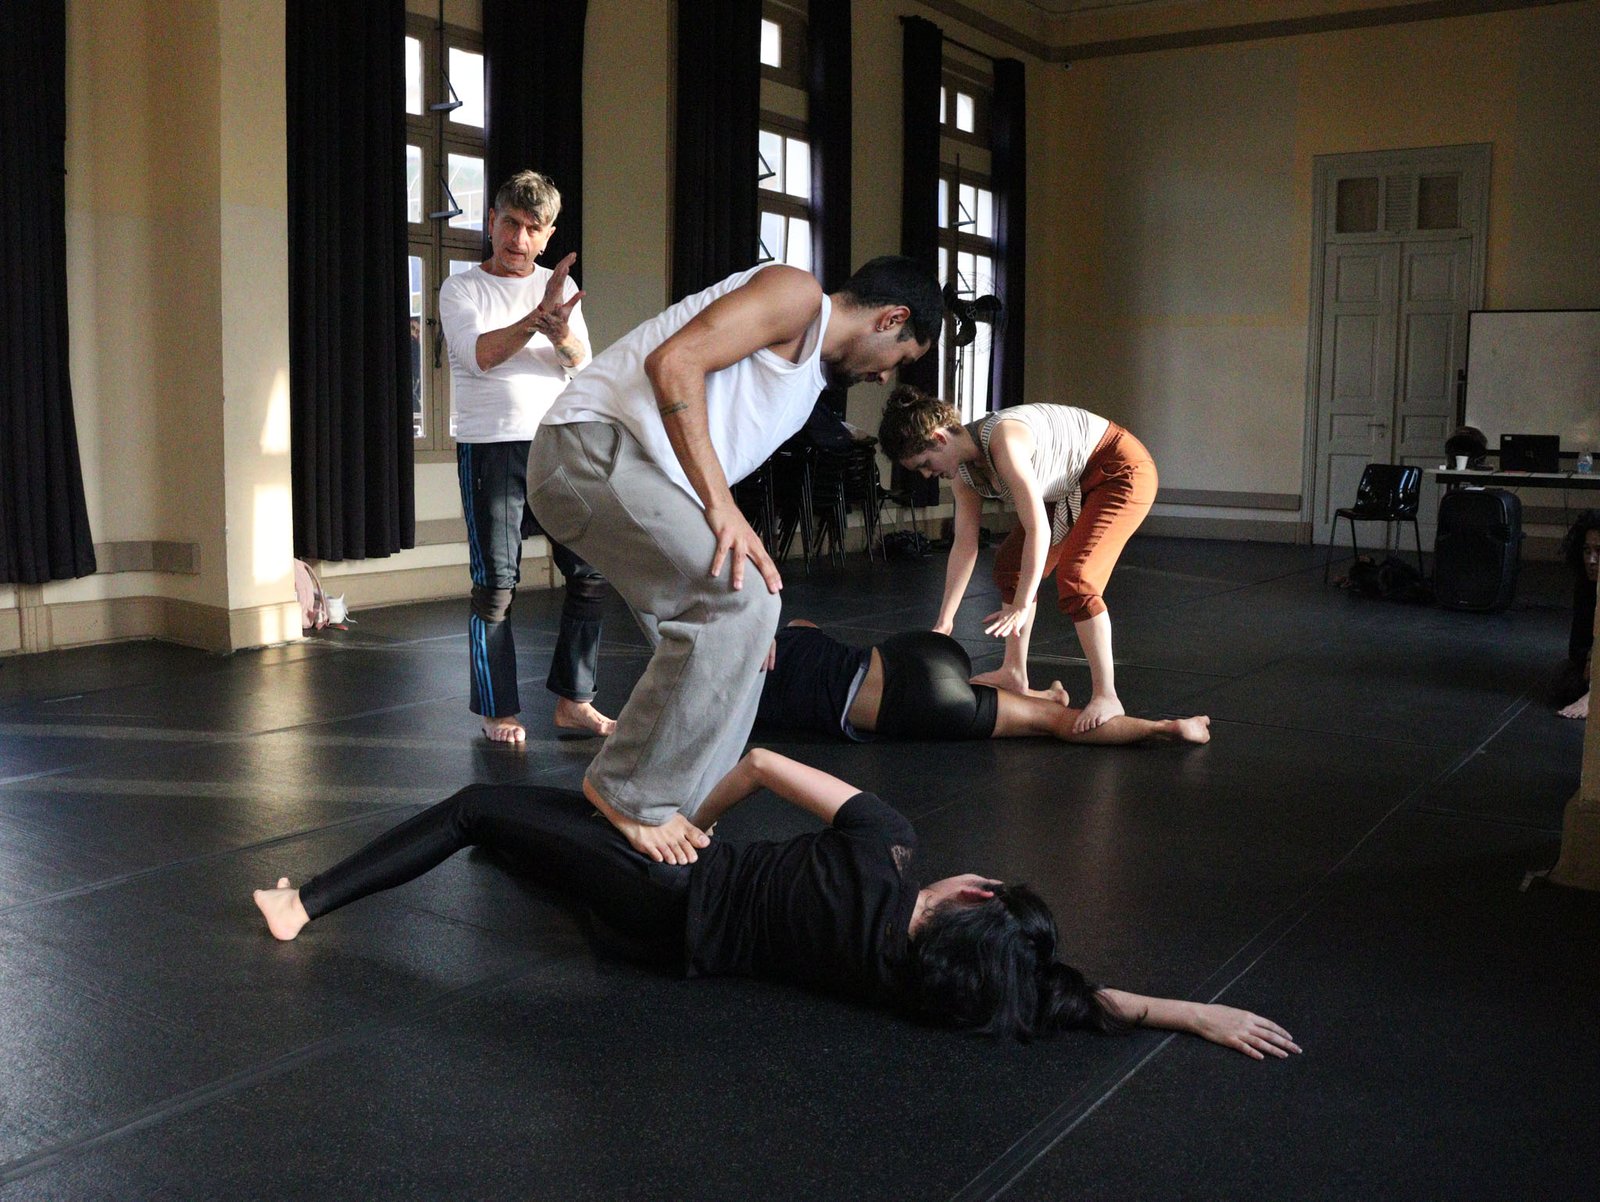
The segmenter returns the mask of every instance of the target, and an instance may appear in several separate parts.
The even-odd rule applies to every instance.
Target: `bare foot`
[[[282,941],[292,941],[310,920],[301,902],[298,889],[290,887],[289,878],[279,878],[276,888],[255,890],[253,896],[255,903],[265,919],[272,935]]]
[[[1209,718],[1205,714],[1174,720],[1174,732],[1177,738],[1184,742],[1194,744],[1204,744],[1210,741]]]
[[[1113,695],[1092,697],[1080,713],[1073,727],[1074,733],[1081,733],[1099,726],[1111,718],[1123,715],[1125,711],[1119,699]]]
[[[1070,695],[1060,680],[1054,680],[1048,689],[1040,691],[1032,691],[1032,695],[1044,700],[1052,701],[1064,707],[1070,708]]]
[[[999,668],[992,671],[979,674],[970,678],[970,683],[985,685],[1025,695],[1036,696],[1045,696],[1030,689],[1026,675],[1011,672],[1003,668]]]
[[[610,735],[616,726],[615,720],[601,713],[589,702],[578,702],[558,697],[555,709],[554,723],[557,728],[578,731],[603,737]]]
[[[523,745],[526,739],[526,730],[516,716],[504,717],[486,717],[482,721],[482,732],[491,742]]]
[[[1576,719],[1585,719],[1589,716],[1590,702],[1590,693],[1585,693],[1582,697],[1558,711],[1561,717]]]
[[[621,813],[605,802],[586,777],[583,782],[584,795],[624,836],[635,850],[657,862],[683,865],[697,861],[697,848],[708,847],[711,836],[693,825],[680,813],[676,813],[664,823],[656,826],[648,825]]]

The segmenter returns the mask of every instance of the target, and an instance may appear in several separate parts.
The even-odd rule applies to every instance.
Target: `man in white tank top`
[[[691,863],[708,840],[687,818],[740,757],[755,716],[763,670],[778,620],[780,574],[734,500],[731,488],[800,428],[823,387],[876,380],[925,353],[936,338],[944,308],[932,271],[892,255],[870,262],[831,297],[806,273],[777,263],[737,274],[674,305],[607,348],[556,399],[532,443],[528,470],[529,503],[543,528],[602,572],[629,604],[656,648],[650,663],[585,777],[584,792],[640,852],[665,863]],[[746,561],[754,565],[764,587],[745,587]]]

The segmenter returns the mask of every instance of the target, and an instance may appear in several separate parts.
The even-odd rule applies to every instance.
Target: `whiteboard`
[[[1497,449],[1501,433],[1559,434],[1562,451],[1600,450],[1600,310],[1479,310],[1469,314],[1465,423],[1483,430],[1491,450]]]

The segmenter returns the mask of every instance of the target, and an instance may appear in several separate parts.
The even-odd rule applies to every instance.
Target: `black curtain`
[[[932,23],[919,17],[904,17],[903,24],[903,178],[901,230],[901,253],[926,265],[930,273],[936,271],[938,244],[938,177],[940,157],[939,100],[942,69],[942,31]],[[931,393],[937,388],[939,345],[914,364],[900,369],[897,379]],[[914,504],[925,505],[937,503],[938,484],[895,466],[894,488],[913,488]]]
[[[809,125],[811,138],[812,244],[814,271],[826,291],[837,291],[851,275],[852,140],[853,142],[851,0],[832,0],[811,6],[808,27],[808,73]],[[843,417],[846,407],[846,390],[834,387],[823,391],[822,400],[833,412]]]
[[[69,379],[64,183],[66,34],[64,0],[0,0],[0,210],[6,214],[0,228],[0,581],[31,584],[92,574],[96,567],[85,502]]]
[[[991,118],[991,175],[995,206],[996,290],[1005,303],[992,351],[990,385],[990,407],[995,409],[1024,403],[1024,365],[1026,209],[1025,86],[1024,63],[1010,58],[996,60],[994,95]]]
[[[574,275],[582,272],[583,117],[582,112],[584,40],[587,0],[483,0],[487,137],[487,185],[490,203],[496,190],[514,173],[531,168],[549,177],[561,193],[562,205],[556,232],[541,260],[551,266],[573,250],[581,254]]]
[[[404,166],[403,0],[329,4],[324,0],[290,0],[286,14],[289,237],[291,442],[295,555],[329,561],[383,557],[414,544],[413,450]]]
[[[758,123],[760,71],[760,0],[678,0],[677,109],[671,293],[675,302],[756,263],[758,234],[757,199]]]

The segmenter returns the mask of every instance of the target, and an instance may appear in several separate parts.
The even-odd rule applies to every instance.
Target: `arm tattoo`
[[[685,402],[670,402],[658,407],[660,415],[664,417],[676,414],[687,410],[689,407]]]

